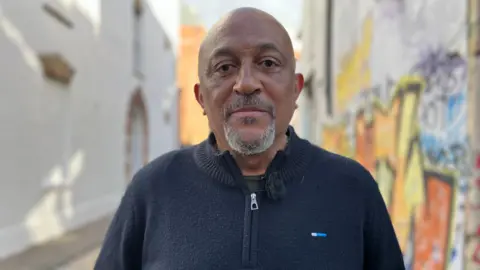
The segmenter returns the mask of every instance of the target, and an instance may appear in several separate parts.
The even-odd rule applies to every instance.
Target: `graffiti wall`
[[[333,77],[335,93],[336,123],[324,126],[322,137],[325,148],[355,159],[364,165],[376,179],[389,210],[405,259],[407,269],[462,269],[463,261],[465,213],[464,206],[468,181],[472,171],[467,133],[466,106],[468,64],[466,60],[467,46],[465,16],[466,12],[465,1],[437,0],[378,0],[374,1],[336,0],[333,47],[335,79]]]

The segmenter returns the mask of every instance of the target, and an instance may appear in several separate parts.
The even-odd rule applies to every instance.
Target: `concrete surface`
[[[101,247],[97,247],[79,258],[67,264],[56,269],[57,270],[87,270],[93,269],[94,265],[99,253]]]
[[[106,231],[111,220],[111,216],[108,216],[89,224],[81,229],[71,232],[55,240],[42,245],[36,246],[28,250],[0,262],[0,270],[51,270],[55,269],[62,270],[88,270],[93,269],[93,264],[98,253],[98,250],[103,241]]]

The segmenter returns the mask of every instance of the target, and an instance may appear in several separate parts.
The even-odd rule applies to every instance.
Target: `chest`
[[[144,247],[144,269],[299,269],[362,269],[363,231],[360,211],[347,211],[351,208],[350,202],[324,194],[323,199],[313,195],[322,195],[313,190],[293,189],[282,201],[270,201],[260,192],[256,197],[258,209],[251,210],[252,198],[239,192],[232,192],[226,196],[219,192],[206,197],[168,204],[160,207],[160,211],[150,213],[145,232]]]
[[[353,269],[362,269],[363,259],[363,229],[360,214],[352,211],[345,211],[345,202],[330,201],[323,204],[312,203],[307,200],[298,202],[294,202],[287,199],[279,203],[264,202],[262,206],[264,211],[260,216],[259,253],[260,262],[266,265],[280,265],[285,268],[278,269]],[[291,204],[289,211],[282,211],[282,204]]]

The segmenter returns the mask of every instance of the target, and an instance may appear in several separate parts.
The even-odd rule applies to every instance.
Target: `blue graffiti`
[[[452,262],[455,258],[456,260],[457,254],[458,253],[456,248],[453,248],[451,254],[451,260]]]
[[[442,97],[438,100],[445,106],[436,106],[434,110],[425,109],[424,113],[435,113],[436,124],[432,126],[425,125],[420,127],[420,138],[423,151],[431,164],[435,166],[458,170],[464,175],[468,175],[470,171],[469,162],[468,140],[466,114],[466,91],[459,91]]]

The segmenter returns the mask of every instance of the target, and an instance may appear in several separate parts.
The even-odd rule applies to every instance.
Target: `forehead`
[[[251,52],[259,50],[278,50],[280,53],[287,54],[288,50],[288,35],[278,23],[270,19],[260,18],[257,16],[236,16],[238,17],[228,19],[218,26],[211,41],[212,41],[209,54],[210,58],[218,54],[230,51],[233,52]]]

